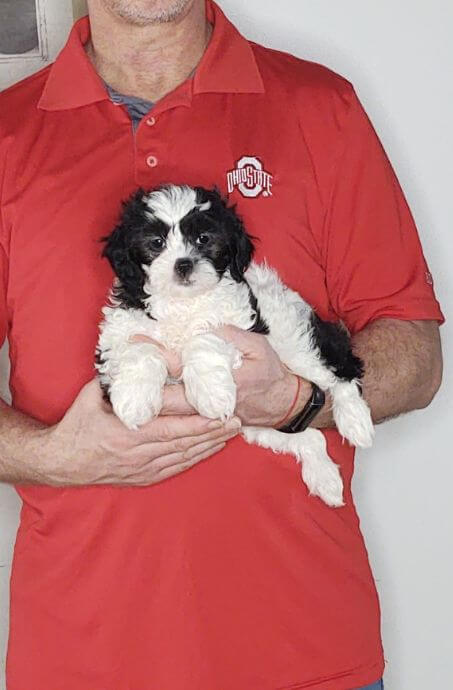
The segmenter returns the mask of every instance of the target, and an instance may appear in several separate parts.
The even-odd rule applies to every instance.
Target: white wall
[[[251,39],[326,64],[352,80],[380,135],[398,173],[418,223],[426,254],[435,278],[437,293],[447,317],[453,313],[453,282],[450,268],[453,262],[453,240],[450,234],[453,215],[453,141],[451,131],[453,120],[453,52],[451,36],[453,5],[450,0],[383,0],[376,2],[357,0],[283,0],[276,3],[263,0],[219,0],[226,11]],[[449,434],[453,420],[452,354],[452,326],[448,322],[442,329],[445,358],[444,386],[430,409],[398,419],[379,427],[374,450],[359,454],[355,482],[355,493],[381,598],[384,642],[387,662],[386,690],[422,690],[453,687],[453,602],[451,594],[453,578],[451,486],[453,479]],[[7,618],[7,578],[14,532],[19,506],[10,487],[1,488],[0,501],[0,644],[6,640]]]

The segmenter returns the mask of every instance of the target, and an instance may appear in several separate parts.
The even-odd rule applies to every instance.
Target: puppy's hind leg
[[[327,453],[325,438],[321,431],[313,429],[308,429],[303,432],[294,434],[286,434],[273,429],[258,427],[245,427],[242,431],[242,435],[248,443],[254,443],[278,453],[289,453],[296,457],[297,461],[301,463],[302,477],[311,495],[320,497],[328,506],[337,507],[344,505],[343,498],[343,484],[338,466],[331,460]]]
[[[334,419],[340,434],[355,446],[365,448],[371,446],[374,434],[374,429],[369,407],[361,394],[360,384],[363,374],[363,361],[354,354],[348,332],[340,324],[322,321],[314,312],[311,317],[311,340],[312,344],[319,354],[319,359],[333,375],[333,381],[328,389],[332,397]]]
[[[339,380],[330,391],[332,398],[332,410],[335,423],[340,434],[356,447],[365,448],[371,447],[374,435],[374,428],[369,407],[361,395],[359,384],[354,381],[343,381]]]

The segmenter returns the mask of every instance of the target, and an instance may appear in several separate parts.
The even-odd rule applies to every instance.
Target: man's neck
[[[152,102],[158,101],[188,78],[195,69],[203,54],[210,37],[212,27],[206,21],[204,0],[194,0],[184,16],[173,22],[142,26],[129,23],[117,17],[107,10],[99,0],[90,0],[89,5],[91,32],[91,40],[85,49],[96,70],[103,80],[120,93],[139,97]]]

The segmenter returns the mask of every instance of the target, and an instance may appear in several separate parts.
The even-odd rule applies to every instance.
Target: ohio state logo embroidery
[[[235,169],[227,172],[227,179],[228,193],[231,194],[237,186],[243,196],[248,198],[257,197],[262,194],[265,197],[272,196],[273,175],[265,171],[263,164],[257,157],[243,156],[237,163]]]

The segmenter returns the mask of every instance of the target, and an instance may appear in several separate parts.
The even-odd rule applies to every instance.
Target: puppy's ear
[[[115,295],[129,306],[143,308],[142,300],[146,297],[143,289],[145,280],[145,275],[141,265],[142,263],[138,247],[134,246],[134,239],[139,231],[146,225],[146,217],[144,212],[146,207],[143,201],[144,192],[141,188],[127,201],[123,203],[123,210],[120,221],[109,236],[103,238],[105,246],[101,255],[107,258],[113,270],[120,282],[120,286],[115,289]]]
[[[228,232],[228,237],[230,253],[230,273],[233,279],[237,282],[242,282],[244,274],[252,259],[254,251],[253,237],[246,232],[242,219],[236,212],[235,207],[227,207],[225,204],[225,215]]]
[[[112,233],[108,238],[104,249],[102,255],[107,258],[114,272],[125,289],[129,292],[142,292],[145,277],[138,259],[135,255],[133,248],[129,247],[126,239],[127,233],[127,227],[120,223],[116,227]]]
[[[209,201],[210,207],[207,213],[212,215],[215,219],[220,221],[224,226],[230,259],[229,264],[230,273],[233,279],[237,282],[243,281],[243,275],[251,262],[254,251],[253,237],[246,232],[243,222],[241,218],[236,211],[236,205],[232,206],[228,206],[228,201],[222,195],[219,189],[215,187],[209,190],[200,187],[196,187],[197,197],[197,202],[202,205]]]
[[[231,236],[230,249],[231,255],[230,270],[231,276],[238,284],[243,280],[244,274],[250,264],[255,248],[252,242],[252,238],[245,230],[243,223],[234,212],[234,231]]]

